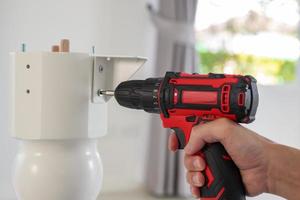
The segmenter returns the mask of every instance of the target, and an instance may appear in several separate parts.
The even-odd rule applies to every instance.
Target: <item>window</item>
[[[296,77],[296,69],[298,58],[300,54],[300,43],[298,38],[299,6],[296,0],[203,0],[199,0],[198,5],[195,28],[196,28],[197,50],[200,57],[201,73],[207,73],[209,72],[224,73],[250,74],[256,77],[259,83],[264,84],[277,84],[288,83],[294,81]]]

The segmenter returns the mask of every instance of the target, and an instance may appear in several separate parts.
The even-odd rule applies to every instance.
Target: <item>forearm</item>
[[[270,193],[281,196],[290,200],[294,200],[299,199],[300,187],[300,150],[289,147],[283,145],[275,144],[269,144],[269,157],[268,180],[268,189]]]

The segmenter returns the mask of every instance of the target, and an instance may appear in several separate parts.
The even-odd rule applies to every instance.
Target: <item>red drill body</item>
[[[189,140],[192,127],[199,124],[219,118],[227,118],[239,123],[249,123],[254,120],[258,104],[258,93],[255,79],[250,76],[215,74],[202,75],[171,72],[167,72],[164,78],[152,78],[144,80],[136,80],[123,82],[115,89],[115,96],[120,105],[130,108],[139,109],[143,109],[148,112],[159,113],[164,127],[174,129],[179,142],[179,148],[183,149]],[[205,170],[206,180],[206,185],[200,188],[202,199],[212,200],[215,199],[238,200],[245,199],[244,190],[240,175],[238,170],[226,152],[222,145],[217,143],[207,145],[199,154],[206,160],[207,166]]]
[[[167,73],[165,78],[160,87],[159,98],[159,102],[161,113],[161,118],[165,128],[180,129],[184,135],[185,141],[179,140],[181,147],[183,148],[189,140],[191,130],[193,126],[200,123],[200,122],[211,121],[217,118],[227,118],[237,122],[246,123],[254,121],[258,100],[256,84],[255,79],[250,76],[211,74],[205,75],[178,73]],[[184,138],[182,137],[176,133],[178,138]]]

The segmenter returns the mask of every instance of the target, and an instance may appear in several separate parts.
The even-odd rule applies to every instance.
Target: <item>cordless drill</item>
[[[227,118],[239,123],[249,123],[254,120],[258,104],[258,92],[255,78],[249,76],[218,74],[210,73],[206,75],[171,72],[167,72],[164,78],[149,78],[145,80],[132,80],[123,82],[118,85],[114,93],[115,98],[119,104],[128,108],[138,109],[142,109],[147,112],[160,114],[161,119],[164,127],[173,129],[177,137],[179,144],[179,148],[183,149],[190,139],[191,130],[193,126],[220,118]],[[199,188],[202,200],[245,200],[245,191],[238,168],[236,166],[224,148],[220,143],[213,143],[205,146],[198,155],[204,158],[207,164],[204,173],[206,179],[204,187]],[[99,95],[106,95],[110,92],[104,91]]]

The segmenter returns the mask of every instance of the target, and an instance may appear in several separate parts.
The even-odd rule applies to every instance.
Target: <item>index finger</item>
[[[221,119],[217,119],[217,120],[193,127],[189,141],[186,147],[185,148],[185,153],[189,155],[192,155],[196,153],[203,148],[206,143],[209,143],[220,142],[224,145],[225,140],[228,139],[229,133],[231,133],[236,124],[228,119],[223,118]]]
[[[178,140],[176,135],[174,134],[176,133],[171,133],[169,137],[169,140],[168,144],[169,150],[175,152],[178,148],[179,144],[178,146]]]

